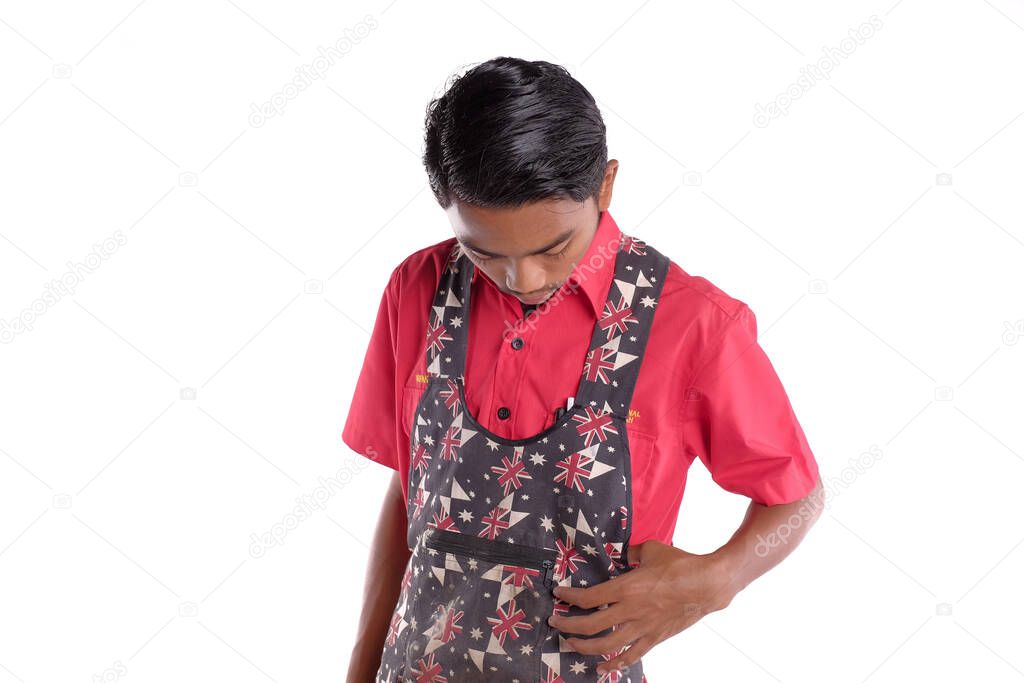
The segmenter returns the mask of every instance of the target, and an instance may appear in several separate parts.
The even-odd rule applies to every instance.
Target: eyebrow
[[[575,227],[566,230],[553,241],[547,245],[526,255],[534,255],[541,254],[564,242],[572,236],[575,231]],[[463,245],[476,252],[491,257],[501,257],[504,255],[494,253],[477,247],[467,240],[462,240]]]

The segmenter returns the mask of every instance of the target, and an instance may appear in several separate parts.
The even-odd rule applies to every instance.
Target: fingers
[[[640,626],[638,622],[627,622],[616,626],[610,634],[603,636],[591,638],[581,638],[571,637],[566,639],[568,645],[580,654],[607,655],[617,654],[631,643],[641,637]]]
[[[589,587],[557,586],[554,590],[554,595],[561,600],[585,608],[594,608],[604,604],[609,604],[618,602],[630,594],[637,579],[636,573],[641,570],[637,569],[626,573],[614,576],[607,580]]]
[[[602,674],[607,673],[616,669],[625,669],[637,663],[654,645],[654,640],[646,635],[637,639],[633,644],[623,651],[621,651],[607,661],[598,666],[597,671]]]
[[[632,612],[621,602],[610,606],[598,609],[590,614],[574,616],[552,615],[548,618],[548,624],[565,634],[593,635],[630,620],[633,616]]]

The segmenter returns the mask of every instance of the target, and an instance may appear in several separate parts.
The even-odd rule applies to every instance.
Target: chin
[[[538,305],[549,299],[553,294],[555,290],[553,290],[539,297],[535,300],[524,300],[523,298],[517,297],[516,298],[523,303],[527,305]]]

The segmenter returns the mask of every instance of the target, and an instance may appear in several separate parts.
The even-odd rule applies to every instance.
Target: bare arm
[[[754,502],[750,503],[744,520],[729,541],[712,554],[724,568],[730,579],[726,592],[729,600],[756,579],[778,564],[793,551],[820,516],[824,505],[824,491],[820,478],[814,488],[804,498],[790,503],[768,506]]]
[[[346,683],[368,683],[374,681],[391,617],[399,598],[401,580],[410,554],[407,543],[407,521],[400,476],[396,470],[385,494],[371,546],[364,586],[363,601],[356,642],[353,648]]]

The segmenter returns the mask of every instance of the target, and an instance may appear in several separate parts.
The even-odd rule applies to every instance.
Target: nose
[[[519,295],[528,295],[535,294],[544,289],[546,284],[546,276],[542,267],[529,260],[524,259],[517,261],[512,261],[510,267],[506,272],[506,287],[511,291]]]

